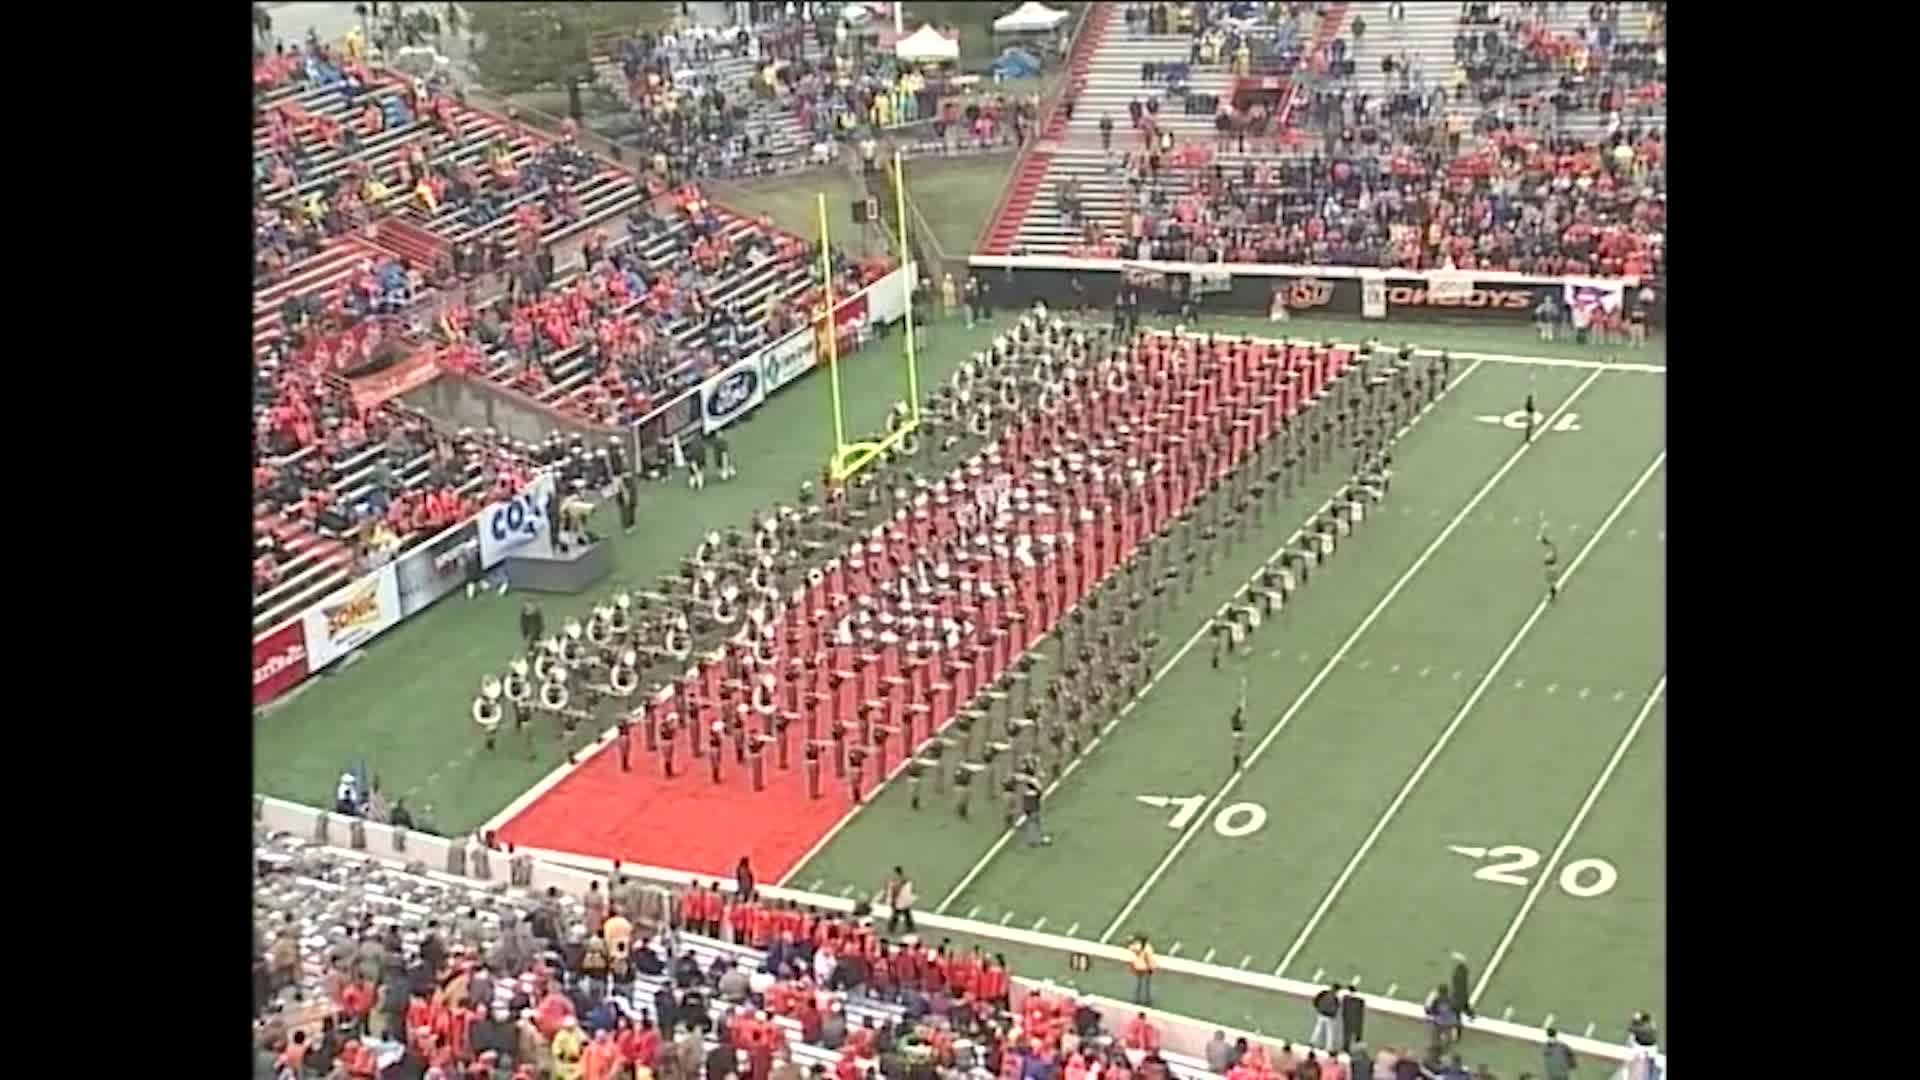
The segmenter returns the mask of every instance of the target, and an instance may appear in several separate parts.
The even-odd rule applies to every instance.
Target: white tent
[[[992,29],[997,33],[1013,33],[1051,30],[1068,17],[1068,12],[1048,8],[1037,0],[1029,0],[1015,10],[995,20]]]
[[[923,25],[920,29],[896,42],[894,48],[897,58],[910,62],[936,62],[957,60],[960,53],[959,40],[946,38],[930,25]]]

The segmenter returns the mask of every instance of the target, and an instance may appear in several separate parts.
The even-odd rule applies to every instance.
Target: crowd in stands
[[[697,883],[674,894],[616,872],[578,898],[550,889],[508,888],[396,866],[282,833],[256,828],[254,991],[256,1075],[271,1080],[536,1080],[877,1080],[1213,1080],[1347,1080],[1363,1056],[1370,1076],[1400,1080],[1493,1080],[1485,1066],[1470,1071],[1442,1038],[1426,1051],[1357,1045],[1346,1055],[1215,1032],[1199,1057],[1163,1049],[1163,1033],[1144,1012],[1114,1024],[1084,996],[1036,991],[1016,995],[1005,958],[908,933],[897,937],[872,918],[759,897],[747,871],[746,892]],[[495,851],[493,873],[506,875],[505,856]]]
[[[550,260],[533,262],[495,305],[452,304],[442,310],[435,326],[451,367],[488,378],[545,401],[561,400],[573,416],[621,428],[638,421],[665,399],[806,322],[817,288],[783,290],[782,281],[811,282],[818,271],[817,253],[797,237],[777,230],[768,217],[753,223],[721,211],[693,188],[674,193],[663,209],[643,202],[628,215],[625,237],[610,240],[597,229],[582,243],[580,271],[556,281]],[[846,296],[872,279],[872,272],[836,253],[837,292]],[[743,295],[741,282],[768,275],[776,286],[765,294]]]
[[[1491,112],[1500,105],[1527,124],[1538,120],[1549,125],[1573,111],[1595,111],[1606,117],[1609,134],[1664,106],[1666,61],[1664,5],[1655,5],[1644,17],[1643,33],[1633,38],[1622,33],[1620,3],[1594,3],[1588,8],[1586,21],[1568,33],[1552,29],[1547,3],[1516,3],[1512,14],[1497,20],[1490,14],[1465,17],[1453,43],[1454,69],[1448,83],[1457,100],[1465,96]]]
[[[1184,142],[1155,123],[1154,101],[1133,109],[1134,148],[1109,147],[1107,173],[1128,188],[1127,212],[1118,227],[1083,216],[1068,180],[1058,192],[1064,225],[1083,230],[1075,255],[1431,269],[1488,269],[1540,274],[1659,276],[1664,270],[1665,146],[1662,130],[1630,105],[1660,100],[1665,52],[1659,38],[1627,41],[1618,34],[1619,4],[1595,4],[1589,16],[1593,29],[1562,36],[1545,30],[1545,5],[1539,3],[1484,31],[1465,26],[1457,45],[1465,61],[1494,56],[1479,78],[1457,69],[1452,84],[1429,86],[1417,62],[1401,65],[1395,91],[1379,95],[1330,81],[1309,92],[1297,117],[1322,131],[1317,151],[1293,154],[1298,133],[1277,131],[1271,110],[1220,103],[1213,148]],[[1592,107],[1608,114],[1605,134],[1592,137],[1563,130],[1554,120],[1565,110]],[[1537,95],[1523,90],[1527,77],[1557,81]],[[1656,13],[1650,30],[1663,33]]]
[[[253,474],[255,550],[254,582],[257,593],[273,589],[296,552],[298,541],[314,535],[343,544],[351,551],[357,572],[366,572],[392,559],[409,545],[466,519],[486,505],[524,487],[532,475],[525,461],[499,447],[438,432],[427,418],[394,401],[365,407],[355,401],[348,384],[336,378],[269,360],[256,365],[254,376],[256,446]]]
[[[771,129],[767,121],[752,119],[745,102],[729,97],[729,88],[704,70],[721,56],[748,56],[754,44],[748,32],[728,33],[697,27],[677,33],[646,33],[619,41],[614,49],[635,126],[621,129],[621,142],[638,150],[640,160],[664,185],[675,186],[693,178],[755,175],[772,169]]]

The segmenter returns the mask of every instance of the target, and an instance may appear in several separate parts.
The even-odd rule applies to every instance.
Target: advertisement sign
[[[259,706],[271,701],[304,680],[310,672],[302,619],[294,619],[254,641],[253,649],[253,705]]]
[[[1301,312],[1327,307],[1334,298],[1335,286],[1332,281],[1308,276],[1293,279],[1287,283],[1287,306],[1290,311]]]
[[[532,545],[534,555],[550,544],[547,511],[554,489],[553,474],[547,473],[540,476],[524,491],[507,500],[490,504],[480,515],[478,521],[478,548],[482,569],[490,569],[510,555]]]
[[[734,364],[705,383],[701,389],[703,429],[707,434],[715,433],[759,405],[764,398],[764,389],[757,357],[750,357]]]
[[[317,672],[397,623],[401,619],[396,570],[392,563],[373,574],[340,589],[302,614],[308,671]]]
[[[1563,283],[1563,302],[1575,326],[1583,328],[1590,325],[1595,314],[1603,311],[1615,315],[1623,308],[1625,289],[1621,280],[1569,279]]]
[[[403,618],[409,618],[467,582],[473,562],[479,558],[477,530],[471,521],[444,532],[429,542],[410,551],[395,563],[400,612]]]
[[[815,334],[802,329],[774,344],[761,354],[760,369],[763,394],[770,394],[807,371],[815,364]]]
[[[1536,303],[1536,289],[1523,285],[1501,285],[1452,281],[1435,282],[1401,279],[1387,284],[1387,302],[1390,309],[1413,309],[1407,313],[1449,314],[1453,315],[1481,313],[1525,320]]]
[[[814,328],[817,339],[815,350],[816,363],[821,365],[855,350],[858,330],[869,316],[871,289],[839,304],[834,313],[834,331],[836,339],[832,353],[826,337],[826,324],[823,318],[815,317]]]
[[[909,264],[905,267],[897,268],[877,281],[865,291],[867,307],[865,316],[871,321],[877,323],[890,323],[905,316],[908,297],[907,290],[915,279],[912,275],[917,272],[916,264]]]
[[[1362,271],[1362,316],[1368,319],[1385,319],[1387,312],[1387,286],[1384,274]]]
[[[375,374],[350,379],[352,397],[357,408],[366,409],[425,385],[440,374],[435,348],[427,347],[418,350],[409,356]]]

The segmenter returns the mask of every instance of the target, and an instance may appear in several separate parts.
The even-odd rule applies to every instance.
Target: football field
[[[892,864],[904,862],[944,913],[1115,944],[1148,933],[1162,953],[1305,980],[1357,981],[1367,990],[1418,1001],[1447,973],[1453,951],[1468,957],[1482,1014],[1613,1038],[1637,1008],[1663,1018],[1664,372],[1534,363],[1506,356],[1456,368],[1454,389],[1402,439],[1391,495],[1278,618],[1253,633],[1250,651],[1214,669],[1198,626],[1296,528],[1303,513],[1268,523],[1165,626],[1176,651],[1154,685],[1052,789],[1044,813],[1053,844],[1030,848],[1005,836],[997,821],[908,808],[904,791],[887,791],[787,880],[797,888],[870,890]],[[1235,773],[1227,724],[1246,680],[1249,758]],[[1542,535],[1556,548],[1560,596],[1548,603]],[[1543,429],[1528,445],[1518,411],[1531,392]]]
[[[1371,334],[1472,354],[1454,362],[1453,387],[1398,443],[1391,492],[1286,609],[1216,671],[1198,629],[1294,532],[1341,476],[1331,468],[1235,546],[1161,622],[1163,667],[1151,687],[1049,791],[1044,814],[1053,844],[1031,849],[1008,837],[993,812],[962,820],[937,799],[914,811],[901,784],[884,789],[833,833],[784,883],[833,895],[870,894],[895,863],[910,869],[926,909],[1096,942],[1149,934],[1162,954],[1294,979],[1356,981],[1367,991],[1418,1001],[1447,973],[1451,951],[1468,957],[1482,1015],[1614,1039],[1634,1009],[1664,1015],[1664,352],[1537,342],[1528,330],[1298,321],[1291,334],[1356,342]],[[497,813],[560,763],[564,747],[543,743],[534,759],[481,752],[466,708],[474,686],[516,651],[518,597],[452,598],[379,639],[362,656],[254,720],[256,783],[266,793],[323,805],[344,762],[364,754],[387,790],[431,804],[442,832],[468,831]],[[585,597],[544,599],[550,626],[621,583],[645,583],[669,569],[706,529],[746,521],[754,508],[790,498],[829,450],[825,378],[788,387],[730,435],[743,466],[739,479],[695,494],[674,483],[645,491],[637,535],[615,538],[615,581]],[[1294,1035],[1271,998],[1196,977],[1164,977],[1161,1004],[1222,1022]],[[889,377],[847,379],[850,426],[875,427],[895,396],[890,344],[875,346]],[[930,384],[1007,323],[987,329],[934,326],[921,377]],[[1233,771],[1228,720],[1245,682],[1248,722],[1245,768]],[[1067,976],[1063,961],[997,946],[1030,974]],[[1560,596],[1548,604],[1542,535],[1553,543]],[[1218,319],[1208,329],[1273,336],[1265,322]],[[1521,407],[1531,393],[1542,430],[1527,444]],[[1517,1045],[1483,1060],[1538,1062]],[[1081,984],[1105,992],[1114,974],[1096,968]]]

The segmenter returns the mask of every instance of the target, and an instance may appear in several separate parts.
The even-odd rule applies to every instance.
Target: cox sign
[[[757,358],[738,362],[707,382],[702,388],[703,427],[706,434],[712,434],[759,405],[764,398],[764,387],[759,373]]]
[[[479,542],[482,568],[491,568],[517,550],[548,535],[547,506],[555,489],[552,474],[542,475],[530,488],[507,500],[489,505],[482,513],[479,520]]]

